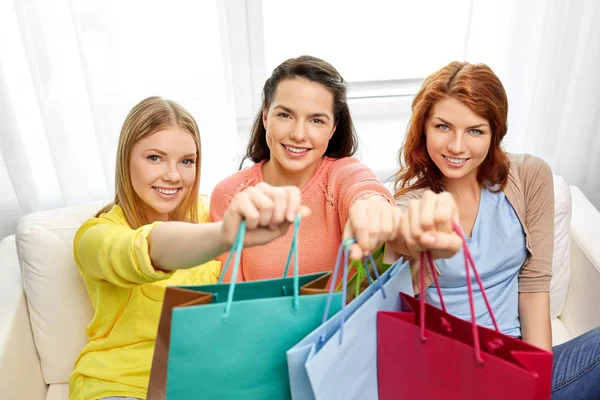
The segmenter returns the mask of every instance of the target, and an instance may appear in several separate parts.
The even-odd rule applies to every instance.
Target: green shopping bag
[[[348,267],[348,275],[352,277],[347,281],[346,298],[347,304],[355,298],[369,286],[369,281],[376,279],[376,275],[368,273],[365,267],[366,263],[366,258],[361,261],[352,261]],[[315,294],[328,293],[331,279],[330,273],[301,287],[301,294]],[[385,242],[375,250],[371,256],[374,261],[374,268],[377,268],[378,275],[382,275],[391,265],[384,262]],[[342,288],[343,281],[341,279],[335,287],[335,291],[339,292]]]
[[[236,283],[246,223],[242,222],[219,282],[221,282],[234,253],[235,255],[232,283],[222,284],[167,288],[159,327],[148,392],[148,400],[166,398],[170,400],[193,399],[290,399],[286,351],[321,324],[327,300],[327,294],[300,296],[299,287],[321,277],[326,273],[298,276],[298,240],[299,218],[294,222],[294,236],[283,276],[287,276],[287,271],[293,254],[294,264],[294,277],[269,280]],[[337,293],[328,317],[333,316],[341,307],[341,293]]]

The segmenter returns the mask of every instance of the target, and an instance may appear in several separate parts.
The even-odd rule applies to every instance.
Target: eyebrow
[[[484,124],[475,125],[475,126],[468,127],[468,129],[480,128],[484,127],[488,127],[490,126],[486,123],[482,123]],[[437,119],[443,123],[450,126],[452,126],[454,125],[447,121],[439,117],[436,116],[432,118],[434,118]]]
[[[275,109],[279,108],[291,114],[296,114],[295,111],[290,108],[287,107],[282,105],[277,105],[273,108]],[[313,118],[318,117],[323,117],[328,119],[331,120],[331,118],[328,114],[324,113],[314,113],[309,116],[309,117]]]
[[[163,156],[167,156],[167,153],[163,151],[158,149],[153,148],[151,149],[147,149],[146,152],[155,152]],[[197,156],[196,153],[188,153],[183,156],[183,158],[195,157]]]

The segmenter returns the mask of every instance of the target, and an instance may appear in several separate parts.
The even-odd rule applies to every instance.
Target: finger
[[[374,249],[381,243],[387,241],[391,237],[393,233],[394,223],[394,218],[393,214],[395,207],[388,203],[384,203],[381,207],[379,215],[380,217],[380,234]]]
[[[285,218],[290,222],[294,222],[296,215],[300,210],[301,206],[301,194],[300,190],[296,187],[286,187],[287,195],[287,206]]]
[[[361,261],[365,254],[357,243],[351,245],[350,250],[350,256],[351,260],[356,261]]]
[[[289,229],[291,225],[289,222],[285,222],[273,230],[263,227],[258,227],[253,230],[249,230],[246,235],[244,245],[247,247],[265,244],[270,242],[275,239],[286,234]]]
[[[452,233],[436,232],[430,232],[427,234],[434,237],[433,242],[427,245],[423,244],[423,247],[429,250],[436,251],[436,253],[441,254],[446,258],[450,257],[455,254],[462,248],[463,242],[461,237],[457,234],[453,232]]]
[[[250,187],[244,191],[248,195],[251,202],[255,206],[259,213],[258,226],[264,227],[268,226],[272,218],[272,214],[274,209],[274,202],[260,189]]]
[[[312,213],[311,209],[309,207],[302,205],[301,205],[299,209],[299,213],[302,219],[303,218],[310,216]]]
[[[382,231],[381,222],[381,207],[369,207],[366,209],[367,213],[367,217],[368,241],[365,245],[365,247],[362,247],[366,254],[369,254],[373,252],[377,246],[379,242]]]
[[[365,207],[355,205],[351,209],[349,219],[347,223],[347,227],[348,229],[344,231],[349,237],[354,236],[355,239],[358,245],[364,250],[368,247],[369,240],[368,217],[367,212]]]
[[[242,219],[246,219],[246,225],[248,229],[255,229],[259,222],[260,213],[257,208],[253,202],[250,198],[249,194],[246,189],[245,191],[237,194],[234,198],[230,207],[231,210],[234,211],[233,215],[240,219],[237,223],[236,229]]]
[[[436,207],[436,203],[437,197],[433,191],[427,190],[423,195],[421,199],[420,210],[420,223],[422,231],[431,231],[435,228],[434,221],[434,212]]]
[[[392,232],[390,236],[387,240],[390,241],[395,241],[400,235],[401,237],[401,217],[403,213],[398,207],[393,207],[392,214],[392,224],[393,222]]]
[[[289,191],[283,188],[272,188],[270,196],[274,204],[274,207],[270,223],[270,228],[275,229],[282,223],[286,220],[286,216],[288,209]]]
[[[421,205],[419,200],[413,200],[409,203],[408,212],[409,234],[411,235],[413,240],[416,242],[418,241],[423,231],[421,228],[421,216],[420,207]]]
[[[287,208],[287,202],[288,192],[285,188],[272,186],[263,182],[259,182],[254,188],[265,195],[273,202],[273,210],[271,216],[271,220],[268,224],[270,229],[275,229],[284,221]],[[264,225],[261,220],[261,225]]]
[[[456,205],[452,196],[450,193],[444,192],[437,197],[435,210],[434,215],[435,228],[437,231],[444,232],[448,233],[453,231],[452,222],[453,224],[454,215],[457,211],[456,209]]]
[[[409,216],[406,212],[402,212],[400,222],[400,231],[403,239],[406,245],[411,253],[416,253],[414,252],[420,251],[420,247],[417,243],[410,231],[410,227]]]

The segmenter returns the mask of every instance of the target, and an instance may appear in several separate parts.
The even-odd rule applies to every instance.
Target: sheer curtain
[[[596,207],[600,209],[600,75],[597,70],[600,63],[600,3],[594,0],[515,0],[504,2],[491,2],[484,0],[475,0],[473,4],[472,24],[468,44],[466,59],[472,62],[485,62],[495,70],[505,85],[509,96],[509,129],[506,139],[507,151],[526,152],[539,156],[548,162],[556,174],[563,176],[568,183],[580,187]]]
[[[42,0],[0,1],[0,221],[0,238],[13,232],[20,217],[26,213],[92,200],[109,200],[112,195],[116,146],[120,127],[129,109],[145,96],[160,95],[178,101],[196,116],[201,130],[203,151],[201,192],[209,193],[216,182],[236,170],[241,148],[236,123],[233,84],[224,2],[219,0],[154,2],[140,1],[54,0],[51,6]],[[600,2],[594,0],[472,0],[469,7],[470,17],[466,28],[464,60],[488,63],[498,73],[509,94],[509,131],[506,141],[507,151],[528,152],[544,158],[570,184],[579,186],[599,209],[600,201],[600,76],[597,72],[600,58]],[[410,103],[407,96],[396,109],[399,116],[382,111],[376,115],[355,115],[358,133],[367,139],[373,131],[388,132],[375,143],[365,140],[360,146],[374,169],[389,169],[401,140],[397,132],[404,132]],[[388,51],[406,51],[393,37],[379,39],[389,41]],[[420,63],[416,54],[405,54],[406,63]],[[378,99],[360,99],[373,108],[378,109]],[[424,20],[422,30],[433,22],[424,15],[413,15]],[[381,147],[393,150],[387,158],[378,154]],[[430,52],[443,51],[432,44]],[[457,21],[446,21],[451,30]]]
[[[48,5],[42,0],[0,2],[0,182],[3,194],[0,201],[0,238],[13,232],[20,217],[26,213],[93,200],[107,200],[112,197],[117,140],[122,122],[131,107],[146,96],[158,95],[177,101],[192,112],[200,126],[203,148],[201,192],[209,194],[215,183],[235,170],[236,151],[230,144],[238,137],[228,56],[223,7],[220,1],[179,1],[161,2],[133,1],[57,0]]]

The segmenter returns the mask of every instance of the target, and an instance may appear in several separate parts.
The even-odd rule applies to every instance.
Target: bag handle
[[[340,313],[339,344],[341,344],[343,339],[343,328],[345,320],[345,312],[347,291],[348,265],[350,247],[357,241],[353,238],[343,240],[339,247],[336,261],[330,286],[325,309],[323,316],[322,323],[326,323],[331,305],[335,284],[336,283],[339,271],[342,252],[344,253],[344,260],[342,284],[342,303]],[[387,297],[385,291],[381,282],[379,273],[372,255],[367,256],[369,257],[363,257],[363,262],[366,267],[366,272],[369,277],[369,281],[373,283],[368,270],[369,264],[373,270],[376,277],[375,283],[377,283],[384,299]]]
[[[293,255],[298,252],[297,251],[295,252],[294,244],[294,240],[298,239],[296,234],[295,234],[292,239],[292,244],[291,244],[283,274],[282,278],[283,278],[287,277],[289,269],[291,262],[292,255]],[[230,252],[229,256],[226,262],[226,265],[222,271],[218,281],[219,285],[223,280],[228,267],[230,258],[232,253]],[[235,242],[234,240],[234,244],[232,247],[232,251],[235,247]]]
[[[461,237],[463,244],[462,244],[465,261],[466,276],[471,318],[472,329],[474,341],[475,357],[479,363],[483,364],[483,359],[481,355],[480,342],[475,313],[475,308],[473,292],[470,276],[470,271],[469,266],[471,266],[475,277],[480,288],[487,308],[492,320],[495,330],[500,333],[498,325],[490,304],[480,277],[469,249],[463,232],[458,224],[453,223],[453,230]],[[443,312],[447,312],[439,283],[430,251],[421,252],[420,257],[421,266],[420,273],[420,338],[424,343],[427,339],[425,333],[425,256],[427,257],[427,261],[431,272],[433,276]]]
[[[227,301],[223,318],[228,318],[233,300],[239,267],[246,229],[246,221],[242,220],[239,227],[231,249],[220,277],[217,283],[222,283],[223,278],[228,268],[233,255],[235,253],[234,267],[233,265],[232,279],[229,287]],[[295,313],[299,307],[299,283],[298,250],[298,235],[301,218],[299,214],[295,217],[292,242],[290,251],[287,262],[289,266],[292,254],[294,255],[294,265],[293,286],[294,290],[293,299],[293,309]]]

